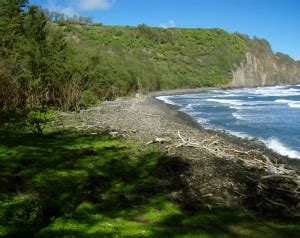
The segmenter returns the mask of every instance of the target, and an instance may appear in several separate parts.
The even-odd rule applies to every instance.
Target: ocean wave
[[[272,96],[276,97],[289,96],[299,96],[300,94],[300,90],[295,89],[293,88],[281,87],[275,88],[277,87],[270,87],[272,88],[268,88],[258,89],[253,92],[255,94],[259,97],[268,97]]]
[[[291,88],[291,86],[276,86],[274,87],[262,87],[254,88],[236,89],[230,90],[223,92],[220,91],[221,96],[224,97],[231,97],[244,96],[248,95],[250,97],[265,97],[274,96],[278,97],[283,96],[299,96],[300,94],[300,89],[296,88]]]
[[[255,138],[243,132],[231,131],[233,130],[226,129],[220,126],[218,126],[211,124],[209,119],[203,118],[201,118],[197,117],[196,120],[200,125],[206,129],[208,129],[218,131],[225,133],[227,133],[234,136],[245,139],[253,139]]]
[[[219,95],[213,95],[210,97],[215,98],[220,98],[221,96],[221,98],[236,97],[242,96],[242,94],[235,94],[233,93],[220,95],[220,93],[217,94]]]
[[[279,99],[275,100],[275,103],[282,104],[287,104],[292,102],[294,101],[283,99]]]
[[[275,138],[271,138],[267,140],[262,139],[258,139],[261,141],[270,149],[279,154],[284,156],[288,156],[290,158],[300,159],[300,152],[295,150],[293,150],[281,142],[279,139]],[[227,132],[232,135],[236,136],[240,138],[247,139],[254,139],[254,137],[242,132],[237,132],[229,130],[224,130]]]
[[[256,110],[260,109],[260,110],[266,107],[266,106],[270,106],[271,105],[261,104],[250,104],[246,105],[238,106],[233,105],[229,106],[230,109],[239,110],[237,111],[246,110]]]
[[[202,124],[206,124],[204,125],[208,126],[209,120],[210,119],[201,118],[197,118],[197,123]]]
[[[274,103],[283,104],[287,104],[289,107],[294,108],[300,108],[300,101],[295,101],[283,99],[279,99],[274,101],[276,102]]]
[[[178,106],[180,105],[174,102],[169,99],[171,97],[169,96],[160,96],[155,98],[157,99],[164,102],[165,103],[172,105],[176,105]]]
[[[289,103],[288,106],[292,108],[300,108],[300,102],[292,102],[294,103]]]
[[[193,108],[193,104],[188,104],[186,107],[186,108],[191,109]]]
[[[197,118],[195,117],[200,116],[198,115],[202,113],[197,111],[193,111],[183,110],[181,109],[180,111],[185,113],[194,118]]]
[[[190,94],[176,95],[172,95],[172,97],[183,99],[193,100],[194,99],[198,100],[203,98],[207,97],[207,93],[203,92],[203,93],[194,94]]]
[[[279,139],[275,138],[271,138],[267,140],[262,139],[258,137],[258,140],[262,141],[268,148],[281,155],[286,156],[291,158],[300,159],[300,152],[295,150],[293,150],[286,145],[282,143]],[[228,133],[234,136],[245,139],[253,139],[255,138],[243,132],[239,132],[226,129],[209,124],[209,119],[199,118],[198,117],[197,122],[200,124],[205,128],[220,131],[224,131],[222,132]]]
[[[224,91],[220,90],[209,91],[204,93],[189,95],[165,96],[158,97],[156,98],[168,104],[180,106],[180,110],[189,115],[204,128],[221,131],[242,138],[251,138],[248,133],[264,143],[267,147],[280,154],[294,158],[300,158],[299,140],[293,132],[290,137],[291,143],[284,144],[280,141],[289,136],[290,130],[294,131],[298,130],[297,120],[300,116],[299,112],[300,106],[300,89],[293,86],[278,86],[276,87],[237,89]],[[261,139],[263,138],[272,138],[270,139]],[[296,86],[300,87],[300,84]]]
[[[244,105],[245,102],[244,102],[240,100],[221,99],[218,99],[210,98],[205,101],[212,102],[216,102],[221,104],[225,104],[232,105],[240,106]]]
[[[192,108],[196,105],[194,104],[189,104],[185,106],[180,109],[180,111],[185,112],[189,112],[193,110],[195,108]]]
[[[247,123],[253,124],[254,123],[265,123],[272,122],[275,120],[272,118],[267,118],[254,115],[252,113],[246,112],[248,113],[237,112],[233,112],[232,115],[235,119],[239,121],[243,121]]]
[[[278,153],[282,155],[287,156],[291,158],[295,158],[300,159],[300,152],[293,150],[287,146],[282,143],[279,139],[275,138],[271,138],[267,140],[262,140],[268,148],[269,148]]]
[[[240,138],[247,139],[252,139],[255,138],[247,134],[242,132],[239,132],[228,130],[225,131],[228,132],[230,134]]]
[[[300,92],[300,89],[290,88],[289,90],[293,92]]]
[[[210,98],[205,101],[212,102],[214,102],[222,104],[230,105],[230,108],[239,110],[242,109],[253,109],[258,107],[256,106],[264,106],[269,105],[274,103],[270,101],[246,101],[231,99],[223,99],[219,98],[219,99],[214,98]]]
[[[239,113],[236,112],[232,113],[232,116],[238,120],[244,120],[242,121],[247,120]]]
[[[233,105],[228,108],[238,110],[240,110],[244,108],[241,106],[237,106]]]

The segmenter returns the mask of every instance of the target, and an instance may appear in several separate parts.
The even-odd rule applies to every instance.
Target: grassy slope
[[[244,37],[237,34],[230,34],[220,29],[171,29],[151,28],[146,26],[132,27],[107,26],[103,27],[97,26],[90,26],[74,25],[70,24],[62,27],[74,44],[77,53],[81,61],[80,65],[86,72],[89,84],[89,90],[97,93],[104,97],[108,89],[115,87],[115,93],[122,95],[138,90],[139,83],[144,91],[164,89],[187,88],[192,88],[204,86],[219,86],[228,83],[232,78],[232,71],[239,65],[245,54],[247,47],[247,43]]]
[[[104,135],[96,135],[88,133],[66,132],[63,137],[53,134],[41,137],[26,133],[13,133],[0,130],[0,236],[4,237],[13,235],[25,237],[170,237],[230,237],[234,236],[253,237],[297,237],[300,231],[300,225],[256,217],[252,214],[220,208],[204,209],[193,215],[186,215],[178,203],[169,200],[167,194],[174,193],[180,189],[180,184],[176,177],[184,166],[178,166],[179,161],[174,158],[170,158],[149,148],[143,149],[133,142],[111,139]]]

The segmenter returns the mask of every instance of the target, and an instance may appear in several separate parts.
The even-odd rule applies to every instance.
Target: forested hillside
[[[246,44],[242,36],[235,34],[231,34],[219,29],[173,29],[151,28],[145,25],[134,27],[85,26],[72,24],[61,27],[73,43],[75,49],[83,62],[86,66],[84,68],[89,82],[88,93],[95,93],[102,98],[109,98],[130,93],[140,90],[146,92],[154,90],[184,88],[192,88],[204,86],[219,86],[224,85],[230,81],[232,77],[232,72],[242,60],[246,51]]]
[[[1,11],[0,28],[2,39],[0,57],[0,108],[4,110],[19,109],[24,110],[36,108],[52,107],[67,110],[77,110],[81,107],[85,107],[104,100],[108,100],[138,92],[146,93],[155,90],[202,87],[203,86],[226,86],[233,78],[233,74],[246,58],[246,53],[250,51],[257,55],[264,54],[274,55],[270,46],[266,40],[256,38],[252,39],[242,34],[232,34],[220,29],[181,29],[177,28],[167,29],[150,27],[146,25],[140,25],[136,27],[114,26],[104,26],[98,23],[93,24],[89,18],[65,19],[52,14],[35,6],[29,6],[26,1],[15,1],[1,0]],[[276,54],[276,62],[285,65],[293,65],[300,64],[284,54]]]

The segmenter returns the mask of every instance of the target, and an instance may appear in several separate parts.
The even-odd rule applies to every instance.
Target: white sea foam
[[[210,98],[205,101],[211,102],[215,102],[217,103],[230,105],[230,108],[233,109],[251,109],[256,108],[253,106],[259,106],[269,104],[273,104],[272,102],[262,101],[246,101],[230,99],[223,99],[219,98],[219,99],[214,98]]]
[[[197,94],[191,94],[175,95],[171,97],[174,97],[182,99],[191,99],[189,100],[194,99],[198,100],[200,99],[207,96],[207,94],[205,93],[201,93]]]
[[[193,104],[189,104],[185,106],[180,109],[179,111],[188,113],[192,113],[193,111]],[[195,113],[197,113],[196,111]]]
[[[246,120],[240,113],[236,112],[232,113],[233,116],[234,117],[238,120]]]
[[[204,125],[208,126],[209,120],[204,118],[197,118],[197,122],[200,124],[206,124]]]
[[[295,158],[300,159],[300,152],[292,149],[285,145],[276,138],[271,138],[267,140],[260,139],[268,148],[274,151],[279,154],[290,157],[291,158]],[[241,132],[237,132],[229,130],[225,130],[229,133],[240,138],[254,139],[254,137],[252,137],[247,134]]]
[[[292,92],[300,92],[300,89],[290,88],[289,90]]]
[[[205,128],[217,130],[229,133],[238,137],[245,138],[252,138],[247,133],[253,134],[268,147],[278,153],[293,158],[300,158],[300,151],[291,144],[286,144],[282,143],[281,133],[286,133],[282,136],[287,136],[288,131],[281,130],[283,121],[295,131],[298,127],[295,123],[299,117],[300,101],[299,99],[300,93],[300,84],[296,86],[283,86],[259,88],[254,88],[227,90],[219,90],[211,91],[199,94],[187,95],[163,96],[157,98],[165,103],[180,106],[182,111],[190,115],[200,124]],[[219,106],[230,108],[233,110],[215,110]],[[290,140],[298,145],[298,140],[294,138],[292,133]],[[239,124],[250,126],[248,127],[238,127]],[[272,138],[263,140],[261,137],[274,137]],[[226,121],[218,122],[223,116]],[[243,131],[244,132],[236,132],[235,129]],[[204,114],[207,119],[201,118]],[[288,115],[288,120],[283,118]],[[230,117],[231,113],[234,118]]]
[[[216,102],[221,104],[225,104],[232,105],[240,106],[244,105],[244,102],[240,100],[236,100],[224,99],[217,99],[211,98],[206,100],[209,102]]]
[[[239,132],[228,130],[225,131],[228,132],[230,134],[240,138],[247,139],[252,139],[254,138],[249,135],[245,133]]]
[[[237,106],[233,105],[229,107],[231,109],[240,110],[244,107],[240,106]]]
[[[253,93],[257,95],[259,97],[266,97],[273,96],[277,97],[288,96],[299,96],[300,94],[300,90],[289,88],[283,86],[280,86],[276,87],[272,87],[262,88],[256,89]]]
[[[193,104],[189,104],[185,107],[188,109],[192,109],[193,108]]]
[[[262,140],[266,145],[269,148],[278,153],[282,155],[287,156],[291,158],[296,158],[300,159],[300,152],[290,149],[289,147],[285,145],[276,138],[271,138],[267,140]]]
[[[168,104],[173,105],[179,105],[169,99],[171,97],[169,96],[158,96],[160,97],[156,97],[156,99],[160,100]]]
[[[284,99],[279,99],[274,101],[276,102],[274,103],[283,104],[287,104],[293,101]]]
[[[267,147],[275,152],[284,156],[287,156],[291,158],[295,158],[300,159],[300,152],[292,149],[285,145],[276,138],[271,138],[267,140],[260,139]],[[197,122],[199,123],[206,128],[221,131],[223,131],[240,138],[247,139],[254,139],[254,137],[242,132],[238,132],[230,130],[227,130],[219,127],[213,126],[209,124],[209,120],[201,118],[198,118]]]
[[[216,95],[212,95],[211,97],[216,98],[221,98],[219,97],[223,98],[234,97],[242,96],[240,94],[236,94],[230,93],[231,94],[227,94],[219,95],[221,94]]]
[[[300,102],[292,102],[294,103],[289,103],[288,106],[292,108],[300,108]]]
[[[199,115],[200,114],[202,113],[197,111],[192,111],[180,109],[182,110],[179,111],[184,112],[192,117],[195,117]]]
[[[296,88],[291,88],[291,85],[286,86],[263,87],[252,88],[234,89],[225,91],[221,91],[219,92],[222,96],[226,97],[231,96],[233,97],[238,96],[242,96],[249,95],[249,98],[254,97],[252,96],[258,97],[277,96],[279,97],[284,95],[285,96],[299,96],[300,94],[300,89]],[[296,85],[296,86],[300,86],[300,85]]]
[[[296,101],[281,99],[275,100],[276,103],[281,104],[287,104],[289,107],[294,108],[300,108],[300,101]]]

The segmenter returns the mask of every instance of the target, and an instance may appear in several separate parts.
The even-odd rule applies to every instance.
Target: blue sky
[[[129,25],[134,26],[143,23],[151,26],[172,27],[215,28],[215,27],[224,29],[230,32],[239,32],[258,37],[267,39],[271,44],[274,51],[278,51],[289,54],[295,59],[300,60],[300,0],[31,0],[30,2],[52,10],[56,10],[71,15],[75,14],[86,16],[92,16],[95,22],[101,22],[107,25]]]

